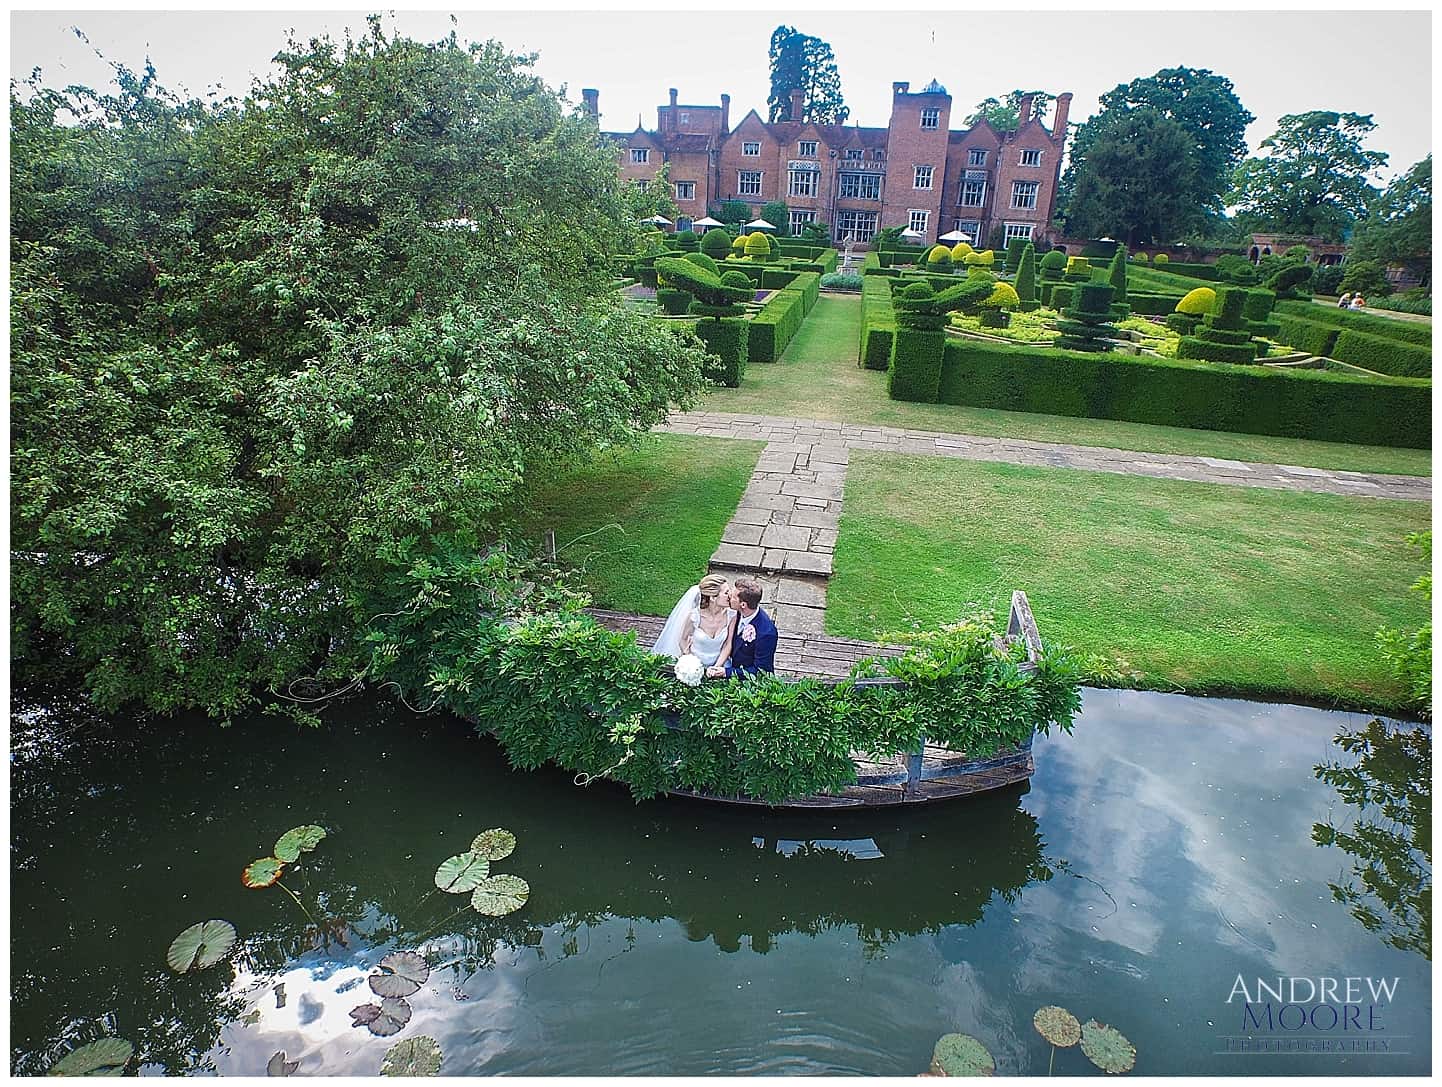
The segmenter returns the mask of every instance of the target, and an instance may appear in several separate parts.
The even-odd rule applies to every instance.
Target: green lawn
[[[1134,682],[1150,688],[1313,699],[1383,708],[1397,705],[1402,692],[1374,644],[1374,632],[1382,625],[1413,629],[1427,618],[1426,602],[1406,589],[1423,568],[1404,536],[1429,527],[1431,505],[900,455],[852,454],[826,617],[829,633],[865,639],[914,618],[928,626],[951,620],[972,601],[1005,615],[1012,588],[1027,591],[1044,640],[1123,661]]]
[[[902,403],[887,398],[885,373],[858,367],[860,298],[823,295],[778,363],[750,364],[739,389],[717,389],[708,396],[703,407],[712,411],[765,414],[913,428],[923,430],[1030,439],[1039,441],[1395,474],[1430,475],[1430,450],[1398,449],[1217,432],[1114,421],[1044,415],[955,406]]]
[[[559,471],[534,482],[511,516],[524,538],[540,541],[547,529],[554,529],[562,561],[579,569],[598,606],[652,615],[667,615],[685,589],[706,573],[708,561],[742,495],[764,443],[654,433],[636,447],[602,455],[585,467]]]

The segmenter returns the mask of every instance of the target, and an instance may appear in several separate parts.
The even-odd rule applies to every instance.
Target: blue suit
[[[733,639],[731,660],[726,667],[727,677],[754,675],[760,672],[775,673],[775,655],[778,639],[778,632],[775,624],[764,609],[758,609],[749,622],[757,635],[749,643],[742,635],[743,629],[739,622]]]

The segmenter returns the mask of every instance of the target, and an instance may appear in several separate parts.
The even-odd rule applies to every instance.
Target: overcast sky
[[[656,107],[674,85],[686,104],[715,104],[723,91],[731,95],[733,126],[752,107],[764,116],[769,83],[767,48],[771,31],[782,22],[829,41],[834,50],[852,123],[886,126],[893,80],[907,80],[915,91],[934,76],[947,86],[958,112],[1017,87],[1073,92],[1072,123],[1081,123],[1096,110],[1100,93],[1166,66],[1208,68],[1231,79],[1244,105],[1258,118],[1246,135],[1253,151],[1282,115],[1318,109],[1371,113],[1378,125],[1369,145],[1392,156],[1384,178],[1404,170],[1431,151],[1431,17],[1430,12],[1243,12],[1037,11],[1000,13],[823,11],[813,10],[760,11],[456,12],[462,40],[498,39],[515,52],[539,52],[538,72],[578,102],[582,86],[599,88],[603,127],[614,131],[656,125]],[[24,76],[39,65],[52,85],[108,83],[109,72],[93,51],[137,69],[149,55],[164,83],[202,94],[215,85],[237,95],[248,89],[252,75],[264,73],[292,27],[302,38],[364,27],[363,12],[80,12],[46,11],[11,14],[11,76]],[[422,40],[437,40],[452,29],[447,13],[400,11],[386,18],[387,25]],[[70,28],[84,30],[88,47]]]

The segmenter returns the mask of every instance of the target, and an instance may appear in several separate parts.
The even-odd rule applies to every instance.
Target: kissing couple
[[[761,607],[762,589],[757,580],[741,576],[731,583],[719,574],[708,574],[688,590],[672,611],[653,649],[655,653],[676,658],[697,657],[707,676],[714,678],[773,673],[778,634],[775,624]]]

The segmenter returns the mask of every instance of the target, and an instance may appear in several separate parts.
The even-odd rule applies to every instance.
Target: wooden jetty
[[[1035,770],[1030,736],[1024,743],[981,759],[927,741],[917,751],[878,762],[853,752],[858,781],[837,793],[798,797],[776,805],[745,796],[721,796],[687,790],[674,790],[669,794],[729,804],[784,809],[832,809],[878,807],[926,803],[969,796],[1027,782]],[[776,675],[786,678],[813,678],[834,682],[847,678],[856,662],[867,657],[901,655],[901,647],[806,633],[791,633],[779,632]],[[1019,667],[1025,672],[1035,668],[1042,645],[1026,594],[1014,590],[1005,641],[1027,645],[1027,660]],[[655,643],[665,619],[596,609],[589,614],[610,630],[635,632],[642,646]],[[902,680],[887,677],[857,681],[857,686],[902,685]]]

